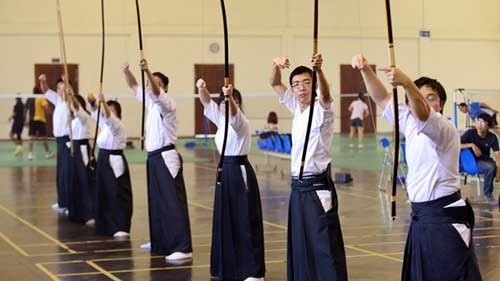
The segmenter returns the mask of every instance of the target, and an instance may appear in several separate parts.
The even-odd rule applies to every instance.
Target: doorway
[[[340,67],[340,86],[341,90],[340,99],[340,104],[341,134],[349,134],[350,128],[350,115],[351,113],[348,109],[350,104],[357,99],[359,93],[365,93],[367,92],[363,79],[359,70],[355,69],[354,70],[350,64],[342,64]],[[369,108],[370,115],[364,121],[364,129],[365,133],[374,133],[376,129],[376,107],[374,101],[366,94],[365,95],[365,101]],[[376,65],[369,65],[375,71],[376,69]]]
[[[221,89],[224,84],[224,77],[225,73],[224,69],[225,65],[223,64],[195,64],[195,74],[193,86],[196,83],[197,79],[202,78],[206,81],[208,91],[211,93],[220,93]],[[216,130],[215,126],[212,122],[205,118],[203,113],[204,109],[199,99],[196,96],[195,101],[195,135],[215,134]],[[229,68],[229,72],[230,82],[235,88],[234,71],[234,65],[230,63]],[[197,89],[195,85],[194,90],[195,95],[197,95]]]
[[[55,91],[57,90],[57,82],[61,77],[64,72],[64,68],[63,64],[34,64],[34,85],[39,85],[38,77],[42,74],[46,75],[49,88]],[[78,64],[67,64],[68,70],[69,80],[76,95],[79,93],[79,79]],[[54,106],[49,103],[49,107],[46,113],[46,120],[47,118],[46,126],[47,136],[53,137],[52,122],[52,117]]]

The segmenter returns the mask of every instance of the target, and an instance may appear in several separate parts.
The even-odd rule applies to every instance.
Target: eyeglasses
[[[292,82],[291,87],[294,88],[299,88],[301,84],[302,85],[305,87],[311,87],[312,83],[313,82],[309,79],[306,79],[302,81],[296,81]]]
[[[427,102],[431,103],[435,103],[440,102],[440,98],[438,96],[431,94],[429,95],[428,95],[424,98],[428,101]]]

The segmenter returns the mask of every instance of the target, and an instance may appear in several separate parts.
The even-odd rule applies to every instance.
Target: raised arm
[[[273,63],[271,71],[270,80],[270,84],[271,86],[277,94],[281,97],[283,97],[286,92],[287,88],[287,87],[284,83],[283,85],[281,74],[281,70],[290,67],[290,63],[288,58],[286,57],[277,57],[273,59]]]
[[[368,93],[379,107],[385,110],[386,104],[390,101],[390,97],[384,85],[376,75],[369,65],[367,59],[362,55],[357,55],[352,58],[352,67],[359,69],[368,92]]]
[[[103,94],[99,94],[98,99],[99,103],[100,103],[103,110],[102,111],[106,119],[110,117],[111,113],[108,106],[106,102]]]
[[[125,76],[125,79],[128,86],[133,90],[133,91],[135,95],[136,89],[138,86],[137,80],[136,79],[130,70],[129,64],[127,63],[123,63],[121,67],[122,70]]]
[[[200,101],[204,107],[206,107],[210,104],[211,100],[211,98],[208,90],[206,87],[206,82],[202,79],[198,79],[196,83],[196,86],[198,90],[198,93]]]
[[[322,67],[322,64],[323,60],[321,54],[317,53],[319,54],[314,54],[312,58],[311,59],[312,67],[317,69],[316,70],[317,80],[320,93],[319,102],[321,106],[325,109],[329,109],[330,108],[333,101],[333,100],[331,96],[329,86],[321,67]]]
[[[157,96],[161,95],[160,94],[160,88],[158,84],[155,81],[151,72],[149,68],[146,60],[142,60],[139,65],[142,70],[144,70],[149,81],[150,86],[154,95]]]
[[[413,82],[404,72],[397,68],[391,67],[386,68],[380,68],[380,70],[384,72],[389,82],[394,86],[402,86],[409,101],[409,105],[413,114],[421,121],[427,121],[429,117],[431,110],[429,105],[426,100],[417,87]]]
[[[47,82],[46,75],[44,74],[42,74],[39,76],[40,88],[43,94],[44,93],[49,89]]]
[[[235,117],[238,112],[238,108],[235,101],[233,97],[233,87],[230,83],[226,89],[226,87],[222,87],[222,90],[225,96],[229,96],[229,102],[230,112],[229,112],[231,117]]]

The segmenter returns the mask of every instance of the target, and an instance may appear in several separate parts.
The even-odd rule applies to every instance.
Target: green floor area
[[[335,135],[332,147],[332,167],[338,169],[350,169],[372,171],[380,169],[383,161],[385,151],[380,144],[379,139],[383,137],[392,138],[387,135],[370,135],[366,136],[362,148],[357,148],[357,142],[354,147],[350,147],[349,142],[349,138],[345,135],[339,135]],[[0,167],[48,166],[54,166],[56,162],[55,159],[44,159],[45,152],[41,143],[35,145],[33,156],[33,160],[27,160],[28,150],[27,142],[24,146],[24,153],[18,156],[14,155],[15,146],[9,141],[0,141]],[[184,138],[178,140],[177,145],[178,149],[186,163],[193,162],[203,162],[207,161],[202,152],[207,151],[213,153],[215,149],[215,145],[212,139],[194,139]],[[140,151],[140,142],[136,141],[133,144],[134,148],[129,148],[124,151],[130,164],[145,163],[146,157],[146,152]],[[257,155],[264,156],[264,151],[258,149],[256,142],[257,137],[253,137],[251,155]],[[56,145],[54,141],[49,141],[51,151],[56,151]]]
[[[55,166],[56,162],[55,158],[51,159],[45,159],[45,152],[41,143],[36,145],[35,146],[33,152],[33,160],[27,160],[28,152],[28,145],[24,144],[24,149],[22,154],[15,156],[15,147],[12,142],[3,140],[4,141],[0,141],[0,167],[19,167],[42,166]],[[129,147],[125,150],[125,154],[129,163],[130,164],[145,163],[147,155],[146,151],[140,151],[140,142],[132,142],[134,143],[133,147]],[[208,160],[203,158],[194,156],[193,154],[186,153],[182,155],[184,162],[204,162]],[[56,145],[55,141],[49,141],[50,151],[56,151]],[[184,147],[186,142],[192,141],[188,139],[181,140],[176,144]]]
[[[350,147],[350,141],[347,135],[335,134],[332,146],[332,168],[341,169],[350,169],[370,171],[380,170],[380,166],[383,162],[385,150],[382,147],[379,140],[384,137],[390,139],[392,138],[388,135],[369,135],[364,139],[362,148],[357,148],[357,142],[354,142],[354,147]],[[255,140],[252,147],[252,154],[260,154],[264,155],[264,151],[258,149]]]

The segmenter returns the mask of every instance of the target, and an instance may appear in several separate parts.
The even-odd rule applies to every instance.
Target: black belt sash
[[[293,191],[305,192],[319,190],[331,189],[329,178],[328,168],[327,171],[317,175],[307,176],[303,176],[303,180],[301,181],[296,177],[292,177],[292,182],[291,186]]]
[[[229,156],[225,155],[224,158],[223,165],[232,165],[234,164],[243,165],[248,163],[248,160],[247,155],[243,155]]]
[[[123,151],[122,149],[118,149],[114,150],[104,149],[100,148],[99,150],[99,154],[108,155],[123,155]]]
[[[161,148],[154,150],[150,152],[148,152],[148,157],[154,156],[160,154],[165,151],[169,151],[170,150],[175,149],[175,145],[174,144],[170,144],[170,145],[165,146]]]
[[[458,223],[466,225],[471,228],[474,226],[474,217],[472,209],[468,201],[466,201],[466,205],[464,206],[449,207],[445,208],[444,207],[461,199],[461,195],[459,191],[449,195],[431,201],[423,202],[411,202],[412,210],[412,221],[417,223],[432,224]]]

